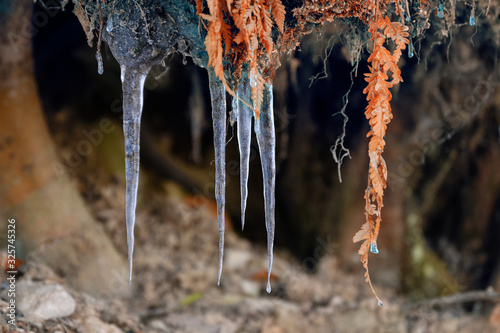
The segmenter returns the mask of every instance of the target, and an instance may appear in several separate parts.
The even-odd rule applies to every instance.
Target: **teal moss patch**
[[[0,0],[0,15],[7,14],[11,13],[12,9],[12,5],[13,1],[11,0]]]

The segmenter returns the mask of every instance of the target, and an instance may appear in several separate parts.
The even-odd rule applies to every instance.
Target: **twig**
[[[490,290],[484,291],[473,291],[461,293],[456,294],[437,298],[430,299],[418,302],[414,304],[409,307],[409,312],[417,310],[424,308],[430,308],[436,306],[446,306],[460,304],[464,303],[481,301],[496,302],[500,302],[500,293]]]

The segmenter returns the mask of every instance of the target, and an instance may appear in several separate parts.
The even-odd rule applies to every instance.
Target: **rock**
[[[26,317],[44,320],[66,317],[72,315],[74,312],[76,307],[76,303],[72,296],[59,284],[55,284],[45,285],[40,283],[26,282],[22,281],[18,283],[18,293],[19,297],[18,308]]]

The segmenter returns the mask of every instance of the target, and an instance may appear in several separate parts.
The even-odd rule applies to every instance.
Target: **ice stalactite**
[[[259,148],[263,175],[265,214],[265,222],[267,233],[268,257],[268,273],[267,292],[271,293],[270,279],[273,260],[273,251],[275,227],[275,181],[276,173],[275,150],[275,133],[273,109],[273,89],[271,84],[266,84],[263,96],[263,100],[259,119],[255,119],[255,131]]]
[[[126,185],[126,219],[129,268],[129,285],[132,281],[132,268],[134,244],[134,236],[135,214],[137,199],[137,195],[139,176],[140,154],[140,127],[143,104],[143,91],[145,79],[150,68],[141,66],[134,68],[123,65],[121,65],[121,76],[123,95],[123,127],[125,139],[125,155]]]
[[[103,63],[102,56],[99,50],[96,54],[96,58],[98,65],[98,74],[102,75],[104,70],[103,67]]]
[[[224,218],[225,210],[225,176],[226,172],[225,167],[226,126],[226,91],[223,83],[216,75],[213,69],[209,69],[209,85],[211,97],[212,109],[212,116],[214,136],[215,164],[216,173],[215,180],[215,196],[217,203],[217,212],[219,232],[219,258],[218,285],[220,285],[220,281],[222,270],[224,247],[224,242],[225,222]]]
[[[247,79],[243,79],[238,88],[237,92],[238,100],[235,101],[237,108],[237,129],[240,158],[240,182],[241,204],[241,216],[242,230],[244,229],[246,205],[247,203],[248,190],[247,190],[249,171],[250,150],[251,142],[251,123],[253,112],[248,106],[243,103],[243,101],[251,101],[251,95],[250,86]]]
[[[409,37],[408,50],[408,58],[412,58],[414,55],[414,47],[411,36]]]
[[[125,139],[126,171],[126,213],[127,235],[129,267],[129,283],[132,279],[132,265],[134,245],[134,231],[139,172],[139,142],[140,122],[143,104],[143,90],[146,77],[151,67],[162,62],[164,58],[176,51],[184,56],[188,55],[192,57],[194,63],[200,66],[205,65],[207,56],[201,36],[198,31],[199,25],[199,18],[194,19],[195,9],[189,1],[157,3],[146,10],[136,1],[115,1],[111,11],[105,10],[99,14],[102,18],[102,22],[106,22],[106,28],[101,30],[103,41],[107,42],[114,57],[121,66],[121,76],[123,92],[123,123]],[[95,10],[95,6],[94,3],[84,6],[87,12]],[[101,58],[97,57],[99,69],[101,66]],[[163,20],[160,16],[170,18]],[[90,32],[87,38],[92,38]]]

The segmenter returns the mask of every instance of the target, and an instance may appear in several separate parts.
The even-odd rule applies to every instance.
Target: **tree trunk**
[[[0,25],[2,31],[0,61],[0,208],[1,216],[0,229],[5,236],[7,219],[16,219],[16,242],[17,254],[29,259],[31,255],[39,258],[67,280],[70,285],[94,295],[111,296],[122,292],[126,274],[126,265],[100,227],[90,215],[74,185],[58,168],[62,165],[57,156],[45,122],[35,82],[31,49],[31,39],[36,31],[31,29],[32,1],[24,0],[12,5],[1,4]]]

